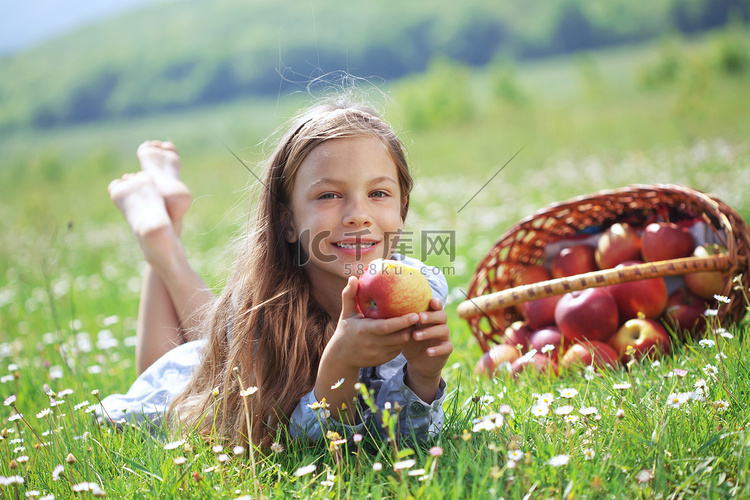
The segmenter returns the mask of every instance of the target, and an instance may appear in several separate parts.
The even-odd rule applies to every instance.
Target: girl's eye
[[[324,200],[328,200],[333,199],[337,196],[333,193],[324,193],[317,198],[319,199]]]
[[[377,198],[381,198],[388,197],[389,195],[386,191],[382,191],[378,190],[380,191],[375,191],[370,195]]]

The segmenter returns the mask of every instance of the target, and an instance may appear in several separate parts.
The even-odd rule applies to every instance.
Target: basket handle
[[[499,310],[524,302],[585,289],[660,277],[681,275],[699,272],[727,271],[731,266],[730,255],[721,254],[704,257],[688,257],[677,259],[631,265],[618,268],[602,270],[520,286],[468,299],[460,304],[457,309],[458,316],[465,319]]]

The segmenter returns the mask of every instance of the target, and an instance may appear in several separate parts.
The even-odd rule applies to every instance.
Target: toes
[[[138,148],[138,152],[150,148],[155,148],[173,151],[173,152],[177,152],[177,149],[174,143],[170,141],[151,140],[141,143]]]

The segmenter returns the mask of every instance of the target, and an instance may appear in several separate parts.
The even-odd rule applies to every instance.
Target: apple
[[[417,268],[396,260],[376,259],[370,263],[359,279],[357,298],[360,310],[366,318],[382,319],[400,316],[410,313],[420,312],[428,310],[430,301],[432,297],[432,291],[426,276]]]
[[[529,344],[531,349],[535,349],[541,353],[543,347],[547,345],[553,345],[555,348],[551,353],[544,354],[556,358],[560,356],[564,346],[564,338],[560,329],[554,326],[543,328],[532,333],[529,339]]]
[[[572,343],[584,340],[605,341],[618,330],[618,316],[617,303],[608,288],[590,288],[585,290],[571,292],[562,296],[555,310],[555,321],[568,343]]]
[[[595,259],[597,264],[600,269],[610,269],[623,262],[631,260],[640,260],[641,256],[641,238],[636,228],[626,223],[615,223],[602,234],[597,243],[597,248],[595,254]]]
[[[502,344],[510,345],[514,347],[520,345],[522,350],[527,350],[529,345],[529,339],[533,330],[523,321],[516,321],[506,328],[502,337]]]
[[[711,300],[715,294],[720,294],[724,291],[725,285],[725,279],[721,272],[717,271],[691,273],[684,275],[685,285],[696,295],[704,299]],[[697,246],[692,254],[697,257],[705,257],[725,253],[722,247],[716,244]]]
[[[627,354],[628,346],[632,346],[634,350],[632,356],[636,359],[640,359],[645,356],[655,357],[669,351],[671,345],[671,341],[667,330],[660,324],[652,320],[646,319],[629,319],[623,325],[613,337],[609,339],[608,343],[617,353],[619,357],[623,362],[627,362],[631,358]]]
[[[511,368],[514,373],[519,373],[528,368],[533,368],[538,372],[545,373],[551,370],[553,374],[558,374],[558,366],[556,358],[538,352],[529,359],[527,356],[521,356],[512,363]]]
[[[565,353],[560,362],[560,367],[565,369],[578,364],[587,366],[592,365],[599,368],[609,365],[615,368],[619,363],[619,357],[616,351],[610,346],[604,343],[596,341],[584,341],[586,342],[573,344]]]
[[[681,287],[672,293],[669,297],[667,307],[664,315],[667,323],[676,329],[694,332],[700,332],[705,329],[706,321],[704,314],[707,306],[704,300],[694,294],[687,287]]]
[[[643,231],[641,253],[644,260],[650,262],[668,260],[690,256],[695,248],[695,242],[693,237],[687,227],[667,222],[650,223]]]
[[[521,306],[522,315],[531,329],[536,330],[555,323],[555,310],[561,296],[557,295],[522,303]]]
[[[536,283],[552,279],[550,272],[544,267],[540,265],[531,265],[523,268],[516,274],[512,278],[511,282],[514,287]],[[521,304],[517,304],[515,308],[519,315],[523,315],[522,306]]]
[[[595,258],[595,250],[592,246],[586,245],[576,245],[564,248],[554,258],[552,264],[552,277],[559,278],[577,275],[595,271],[598,269]]]
[[[617,304],[620,323],[624,323],[626,320],[638,317],[639,312],[649,319],[655,319],[662,315],[667,306],[668,298],[668,292],[664,278],[654,278],[628,282],[608,286]],[[639,261],[627,261],[615,267],[619,268],[643,263]]]
[[[540,265],[531,265],[523,268],[513,277],[512,282],[513,286],[518,286],[530,284],[548,280],[551,279],[551,274],[546,268]]]
[[[482,356],[475,366],[474,373],[478,375],[492,376],[503,363],[507,363],[509,371],[513,362],[520,357],[520,353],[515,347],[505,344],[498,344],[491,347],[489,351]]]

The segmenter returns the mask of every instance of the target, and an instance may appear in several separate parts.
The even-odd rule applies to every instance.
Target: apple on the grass
[[[525,302],[521,304],[522,315],[531,329],[536,330],[555,323],[555,313],[556,307],[561,298],[559,295]]]
[[[707,300],[711,300],[715,294],[721,294],[724,290],[726,280],[723,274],[718,271],[706,271],[704,272],[692,273],[684,275],[685,285],[696,295]],[[709,245],[703,245],[696,247],[693,253],[694,257],[705,257],[725,253],[722,247],[717,244],[711,244]]]
[[[535,349],[541,353],[543,348],[548,345],[552,345],[554,348],[551,353],[543,353],[548,356],[559,357],[564,349],[564,338],[560,329],[554,326],[549,326],[536,331],[531,334],[529,341],[530,349]]]
[[[564,248],[554,257],[552,264],[552,277],[559,278],[577,275],[595,271],[598,269],[595,258],[595,250],[592,246],[580,244]]]
[[[642,244],[641,253],[645,261],[652,262],[675,259],[690,256],[695,248],[695,240],[687,227],[678,225],[674,223],[662,222],[649,224],[644,230],[642,236]]]
[[[668,292],[664,278],[653,278],[616,284],[608,287],[617,304],[620,323],[633,318],[637,318],[639,313],[643,313],[646,318],[655,319],[662,315],[667,306],[668,298]],[[618,265],[615,269],[643,263],[639,261],[629,261]]]
[[[520,345],[522,350],[527,350],[529,345],[529,339],[532,333],[532,329],[527,325],[525,321],[515,321],[505,329],[503,336],[502,344],[510,345],[514,347]]]
[[[357,298],[359,308],[365,317],[376,319],[382,319],[395,317],[410,313],[416,313],[428,310],[430,301],[432,297],[432,291],[426,276],[417,268],[396,260],[377,259],[372,261],[359,279]]]
[[[629,224],[625,223],[616,223],[611,226],[599,238],[595,255],[595,259],[597,264],[600,269],[610,269],[623,262],[631,260],[640,260],[641,256],[641,237],[636,228]]]
[[[667,307],[664,315],[667,322],[671,327],[677,330],[697,333],[703,331],[706,325],[705,312],[707,306],[704,300],[691,292],[687,287],[681,287],[672,293],[669,297]]]
[[[511,370],[515,373],[519,373],[530,368],[542,373],[545,373],[551,370],[553,374],[558,374],[558,369],[557,358],[549,356],[540,352],[536,352],[533,356],[524,355],[515,360],[511,365]]]
[[[616,332],[619,324],[617,303],[607,287],[600,287],[571,292],[562,296],[555,310],[555,322],[563,334],[567,342],[572,343],[585,340],[596,341],[605,341]]]
[[[508,363],[507,367],[510,371],[513,362],[520,357],[519,351],[513,346],[506,344],[498,344],[491,347],[489,351],[482,356],[475,366],[474,372],[478,375],[492,376],[504,363]]]
[[[594,366],[598,368],[609,366],[616,367],[619,363],[619,357],[616,351],[610,346],[605,343],[596,341],[585,341],[583,342],[574,344],[567,349],[560,362],[560,367],[566,369],[576,365]]]
[[[620,359],[624,362],[630,361],[631,357],[627,353],[629,347],[633,347],[632,358],[636,359],[640,359],[646,356],[653,357],[657,357],[664,353],[668,352],[671,346],[671,341],[667,330],[660,324],[652,320],[638,318],[627,320],[614,336],[609,339],[608,343],[617,353]]]

